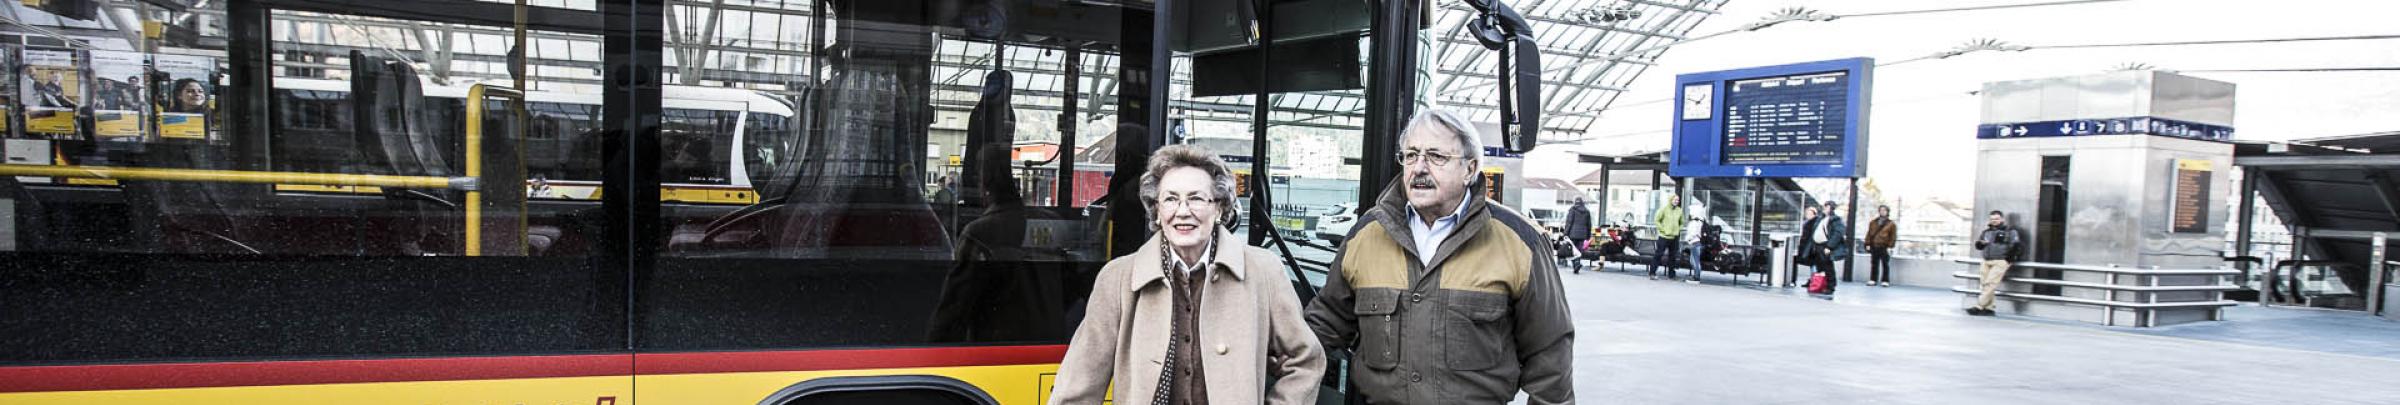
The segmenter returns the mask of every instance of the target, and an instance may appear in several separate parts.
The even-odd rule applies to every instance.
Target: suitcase
[[[1807,284],[1807,292],[1811,294],[1831,294],[1833,291],[1825,273],[1813,273],[1810,278]]]

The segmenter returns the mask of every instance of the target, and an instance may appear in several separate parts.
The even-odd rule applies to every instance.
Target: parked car
[[[1358,216],[1351,204],[1335,204],[1323,215],[1319,216],[1315,224],[1313,235],[1316,239],[1325,241],[1329,244],[1338,245],[1351,229],[1355,227]]]

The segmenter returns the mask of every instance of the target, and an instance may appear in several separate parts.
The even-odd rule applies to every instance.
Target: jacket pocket
[[[1359,320],[1359,341],[1356,354],[1370,369],[1387,370],[1395,368],[1400,348],[1398,342],[1399,323],[1396,317],[1399,291],[1379,288],[1358,291],[1353,309]]]
[[[1444,351],[1447,365],[1454,370],[1482,370],[1494,367],[1514,343],[1510,340],[1511,321],[1506,317],[1507,307],[1504,299],[1500,296],[1475,293],[1454,296],[1444,312]]]

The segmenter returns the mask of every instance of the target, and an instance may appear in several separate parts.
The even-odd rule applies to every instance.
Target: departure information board
[[[1847,110],[1847,71],[1731,81],[1723,98],[1725,123],[1720,152],[1725,164],[1796,164],[1803,163],[1840,164],[1844,157]]]
[[[1867,58],[1853,58],[1677,75],[1676,120],[1668,170],[1676,177],[1859,177],[1865,175],[1867,112],[1874,61]]]

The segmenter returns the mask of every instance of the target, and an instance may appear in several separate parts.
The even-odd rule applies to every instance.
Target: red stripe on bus
[[[293,385],[618,376],[637,374],[684,374],[783,371],[803,371],[1041,364],[1058,363],[1065,353],[1064,345],[790,351],[714,352],[478,357],[130,364],[0,367],[0,393]]]
[[[625,375],[633,369],[630,355],[583,355],[284,361],[132,364],[57,366],[0,367],[0,392],[79,391],[388,382],[538,378]]]
[[[749,352],[647,353],[638,355],[636,372],[643,375],[784,371],[812,371],[858,369],[987,366],[1002,365],[1054,364],[1062,360],[1066,350],[1065,345],[1005,346],[847,350]]]

